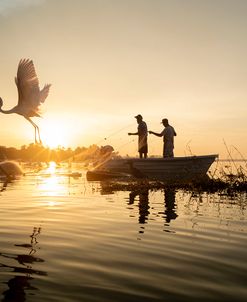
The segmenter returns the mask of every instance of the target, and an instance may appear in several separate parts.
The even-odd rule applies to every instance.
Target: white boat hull
[[[111,173],[113,172],[126,173],[130,174],[138,178],[157,179],[167,181],[181,181],[198,180],[205,177],[209,168],[214,161],[218,155],[212,155],[193,156],[185,157],[163,158],[151,158],[145,159],[133,158],[129,158],[111,159],[104,163],[99,166],[95,171],[103,171]]]

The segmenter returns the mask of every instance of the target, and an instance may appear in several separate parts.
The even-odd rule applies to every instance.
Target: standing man
[[[136,133],[128,133],[128,135],[138,135],[138,147],[139,157],[142,158],[147,158],[148,149],[147,140],[148,132],[146,123],[143,121],[143,117],[139,114],[138,115],[134,117],[136,118],[138,126],[137,131]]]
[[[161,123],[163,124],[165,128],[164,129],[161,133],[157,133],[152,131],[149,131],[150,134],[153,134],[159,137],[162,137],[163,135],[163,143],[164,141],[163,148],[163,157],[174,157],[173,148],[174,150],[174,136],[176,136],[177,135],[173,127],[169,125],[168,119],[164,118]]]

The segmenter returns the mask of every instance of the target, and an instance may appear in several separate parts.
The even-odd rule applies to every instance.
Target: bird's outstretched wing
[[[45,84],[44,88],[40,91],[40,102],[43,103],[47,97],[49,93],[49,91],[51,84]]]
[[[19,63],[17,72],[17,76],[15,79],[18,91],[18,106],[24,106],[35,111],[38,110],[39,105],[44,102],[49,93],[49,89],[51,85],[47,84],[40,92],[38,78],[36,73],[34,65],[32,60],[26,59],[22,59]]]
[[[17,86],[18,92],[18,106],[22,106],[25,104],[26,106],[30,106],[32,104],[38,106],[37,102],[33,101],[36,99],[39,100],[39,83],[34,66],[33,62],[31,60],[27,59],[22,59],[19,63],[17,73],[15,80]]]

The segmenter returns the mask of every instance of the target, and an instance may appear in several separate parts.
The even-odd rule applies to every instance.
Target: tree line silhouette
[[[30,162],[47,162],[52,161],[59,162],[63,161],[80,162],[88,162],[96,160],[100,153],[101,147],[94,144],[88,147],[76,147],[75,149],[69,148],[60,147],[53,149],[44,146],[40,144],[31,143],[28,146],[24,145],[19,148],[12,147],[0,146],[0,160],[12,160]]]

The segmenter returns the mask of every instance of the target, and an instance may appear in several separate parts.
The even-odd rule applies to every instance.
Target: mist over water
[[[44,167],[24,166],[26,176],[7,184],[0,181],[0,301],[7,301],[231,301],[246,301],[247,295],[245,279],[247,272],[247,235],[247,198],[246,193],[228,195],[216,193],[210,194],[168,189],[153,191],[148,190],[134,191],[112,191],[108,183],[88,182],[85,177],[85,171],[82,164],[73,164],[69,167],[65,165]],[[77,178],[69,177],[72,172],[81,172],[82,176]]]

